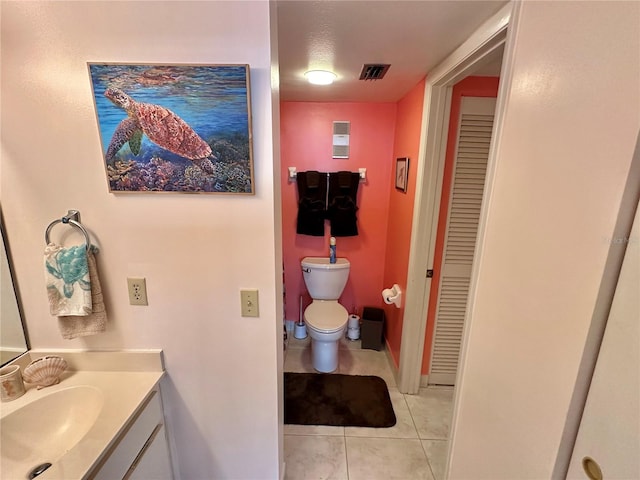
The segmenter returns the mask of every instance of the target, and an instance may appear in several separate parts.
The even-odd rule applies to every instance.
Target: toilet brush
[[[295,324],[294,333],[294,337],[297,339],[303,339],[307,337],[306,327],[303,321],[302,299],[302,295],[300,295],[299,306],[299,318],[298,323]]]

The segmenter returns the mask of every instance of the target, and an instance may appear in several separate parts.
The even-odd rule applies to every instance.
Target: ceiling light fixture
[[[335,73],[329,71],[321,70],[313,70],[311,71],[307,71],[304,75],[311,84],[320,85],[327,85],[332,84],[337,77]]]

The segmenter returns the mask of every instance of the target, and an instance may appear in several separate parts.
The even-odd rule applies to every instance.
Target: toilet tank
[[[303,273],[303,277],[308,291],[312,299],[325,300],[338,300],[343,291],[349,276],[350,264],[348,260],[344,258],[338,258],[335,264],[331,264],[328,257],[304,257],[301,262]]]

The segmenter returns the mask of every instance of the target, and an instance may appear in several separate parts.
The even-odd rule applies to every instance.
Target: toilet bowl
[[[338,345],[339,341],[344,335],[348,320],[348,311],[337,302],[348,280],[350,265],[347,259],[339,258],[333,265],[327,257],[305,257],[301,262],[305,284],[313,301],[304,311],[303,316],[310,337],[312,341],[312,362],[314,369],[320,372],[327,373],[335,371],[338,367],[339,351]]]
[[[346,309],[335,300],[314,300],[307,308],[304,313],[304,318],[308,332],[312,340],[312,363],[315,370],[326,373],[335,371],[338,365],[339,351],[339,341],[344,335],[348,320],[348,313]]]

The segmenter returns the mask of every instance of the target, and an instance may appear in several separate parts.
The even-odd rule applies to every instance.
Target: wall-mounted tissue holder
[[[383,299],[386,304],[395,304],[396,308],[400,308],[401,304],[402,291],[398,284],[394,284],[391,289],[383,289],[382,294]]]

